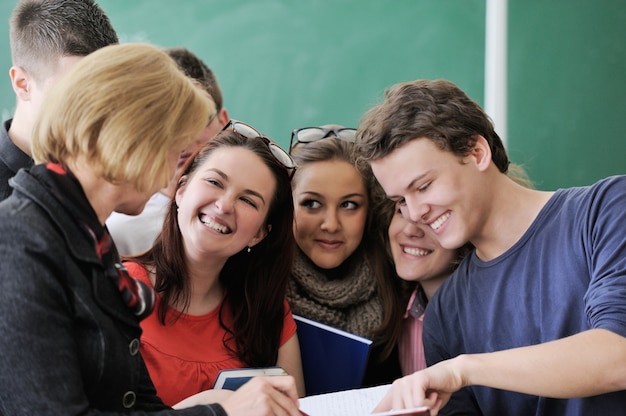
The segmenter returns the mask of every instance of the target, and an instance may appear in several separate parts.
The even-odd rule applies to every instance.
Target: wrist
[[[451,368],[455,375],[455,377],[461,388],[476,384],[472,376],[476,373],[472,370],[477,367],[476,360],[476,356],[468,354],[461,354],[451,360]]]

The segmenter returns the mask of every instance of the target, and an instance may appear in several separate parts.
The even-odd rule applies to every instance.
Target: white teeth
[[[430,224],[430,227],[434,230],[436,230],[441,227],[441,226],[451,215],[451,213],[450,212],[446,212],[444,215],[440,216],[437,220]]]
[[[211,228],[223,234],[227,233],[229,231],[227,226],[223,226],[207,219],[201,219],[201,222],[210,228]]]
[[[414,256],[425,256],[431,253],[431,251],[422,249],[403,247],[403,252]]]

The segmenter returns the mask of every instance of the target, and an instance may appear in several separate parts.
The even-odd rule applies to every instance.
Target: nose
[[[332,209],[326,209],[324,213],[324,217],[321,225],[321,229],[325,231],[330,233],[335,232],[340,228],[340,221],[337,214],[337,211]]]
[[[405,200],[405,205],[401,207],[401,212],[404,218],[409,221],[413,223],[417,223],[422,221],[423,217],[428,213],[429,207],[425,204],[420,202],[414,197],[406,197]]]
[[[409,237],[421,238],[425,236],[425,232],[423,228],[415,222],[407,221],[404,228],[403,229],[404,234]]]
[[[226,214],[232,212],[234,208],[234,203],[232,199],[228,194],[224,193],[215,201],[215,205],[219,211]]]

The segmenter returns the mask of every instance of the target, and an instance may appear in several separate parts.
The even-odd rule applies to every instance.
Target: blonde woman
[[[214,107],[210,98],[192,83],[166,54],[153,46],[138,44],[108,46],[82,59],[48,94],[33,132],[33,154],[36,164],[30,169],[21,171],[10,181],[15,192],[0,205],[0,332],[0,413],[15,415],[54,414],[72,415],[101,414],[176,414],[157,397],[139,350],[140,320],[151,312],[154,295],[149,287],[131,278],[122,266],[104,223],[112,211],[134,214],[140,213],[151,195],[167,184],[174,172],[180,151],[199,135]],[[273,381],[257,380],[218,404],[192,407],[179,412],[188,415],[244,415],[252,409],[258,414],[275,414],[274,406],[286,408],[287,413],[297,415],[295,387],[291,378],[276,377]],[[279,389],[266,388],[270,382]]]

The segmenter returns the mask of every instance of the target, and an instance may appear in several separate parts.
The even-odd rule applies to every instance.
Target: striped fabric
[[[399,340],[399,359],[403,375],[411,374],[422,369],[426,368],[426,364],[422,339],[424,311],[425,306],[421,301],[418,292],[421,288],[418,287],[412,294],[407,306],[404,317],[403,330]]]

